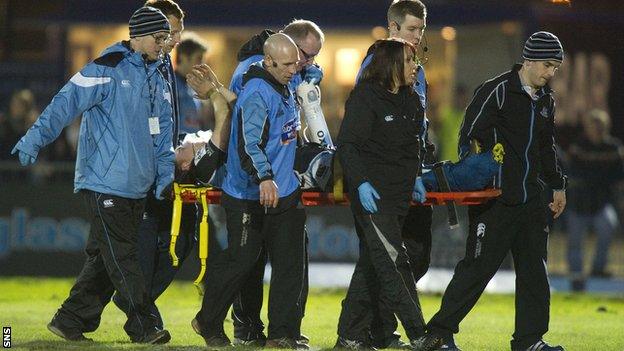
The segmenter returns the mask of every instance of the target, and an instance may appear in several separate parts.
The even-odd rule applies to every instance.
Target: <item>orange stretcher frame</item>
[[[427,201],[421,205],[446,205],[446,201],[453,201],[458,205],[476,205],[486,202],[491,199],[498,197],[501,193],[501,189],[486,189],[488,190],[465,192],[427,192]],[[342,199],[336,200],[333,193],[319,192],[303,192],[301,198],[304,206],[320,206],[349,205],[348,195],[346,193]],[[205,192],[208,204],[220,204],[221,191],[213,190],[209,190]],[[198,199],[195,195],[195,192],[181,190],[181,196],[184,203],[196,203]],[[411,202],[413,206],[420,205],[420,203]]]

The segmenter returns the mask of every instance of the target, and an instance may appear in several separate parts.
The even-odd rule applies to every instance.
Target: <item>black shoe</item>
[[[436,350],[439,351],[461,351],[461,349],[455,344],[454,339],[452,336],[449,338],[443,338],[443,344]]]
[[[195,333],[201,336],[204,340],[208,348],[209,347],[228,347],[233,346],[229,338],[223,333],[219,333],[219,334],[207,337],[203,336],[201,332],[201,327],[198,320],[195,317],[191,322],[191,326]],[[251,345],[245,345],[248,346],[253,346]]]
[[[366,351],[376,351],[377,349],[369,344],[362,341],[352,340],[347,339],[339,336],[335,345],[333,349],[343,349],[347,350]]]
[[[532,345],[531,345],[525,349],[512,349],[512,351],[566,351],[563,347],[559,345],[555,346],[551,346],[542,340],[539,340],[539,341]]]
[[[309,344],[310,339],[309,338],[309,337],[303,334],[300,334],[299,339],[298,337],[297,342],[304,344]]]
[[[291,338],[284,337],[277,339],[267,339],[265,346],[266,348],[289,349],[293,349],[308,350],[310,347],[306,344],[300,343],[296,340]]]
[[[164,344],[170,341],[171,337],[170,333],[164,329],[159,329],[155,328],[152,332],[146,334],[139,338],[131,338],[132,343],[151,344]]]
[[[208,337],[203,337],[207,347],[231,347],[232,345],[229,338],[224,333]]]
[[[401,339],[394,339],[384,348],[391,349],[401,349],[406,350],[411,349],[411,345],[402,341]]]
[[[410,341],[411,350],[418,351],[435,351],[442,346],[444,340],[440,336],[433,334],[427,334],[417,339],[411,340]]]
[[[267,339],[265,335],[262,333],[254,335],[251,335],[250,334],[248,338],[234,338],[232,343],[234,346],[257,347],[264,347],[266,343]]]
[[[91,339],[86,337],[79,331],[73,331],[63,327],[53,318],[51,322],[47,325],[47,329],[56,335],[66,340],[71,341],[77,341],[81,342],[90,341],[94,341]]]

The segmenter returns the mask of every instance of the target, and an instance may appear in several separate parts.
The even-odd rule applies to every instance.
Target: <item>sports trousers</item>
[[[239,209],[226,207],[226,215],[228,235],[228,246],[208,268],[206,279],[207,283],[201,308],[196,317],[201,327],[202,336],[208,337],[223,334],[223,323],[228,311],[259,259],[264,245],[267,251],[272,268],[268,306],[268,339],[276,339],[285,337],[295,339],[299,337],[304,301],[307,259],[304,228],[305,220],[305,211],[299,203],[290,207],[279,213],[266,213],[259,205],[254,209]]]
[[[231,317],[233,321],[234,331],[234,337],[243,340],[248,340],[259,339],[263,337],[264,325],[260,317],[263,300],[263,280],[266,266],[268,259],[267,249],[263,247],[258,260],[254,266],[232,306]],[[306,250],[304,282],[304,291],[302,295],[302,319],[305,314],[305,307],[307,303],[308,289],[309,284],[308,275],[308,261],[307,251],[308,239],[306,230],[306,235],[305,240]]]
[[[410,267],[416,282],[426,274],[430,264],[430,260],[432,237],[431,229],[432,225],[432,213],[433,211],[431,206],[411,206],[405,218],[401,231],[401,236],[409,258]],[[379,308],[373,310],[374,314],[371,324],[371,336],[374,346],[380,348],[386,348],[395,340],[400,339],[400,334],[396,332],[398,325],[397,320],[392,310],[379,301]]]
[[[144,199],[130,199],[83,190],[82,193],[89,211],[91,226],[85,250],[87,259],[69,295],[55,316],[55,321],[68,330],[81,333],[94,331],[98,328],[102,312],[115,290],[129,302],[128,320],[124,328],[132,340],[138,340],[143,336],[154,331],[156,320],[149,313],[149,299],[146,292],[145,284],[137,256],[137,228],[143,212]]]
[[[375,214],[371,215],[354,215],[356,232],[360,241],[360,255],[355,268],[346,297],[342,303],[342,309],[338,326],[338,335],[346,339],[367,342],[369,338],[371,325],[374,315],[379,313],[379,306],[383,305],[392,313],[397,315],[403,326],[409,339],[415,339],[423,335],[425,325],[417,293],[415,280],[410,265],[408,255],[401,236],[404,220],[404,216],[389,214]]]
[[[453,277],[444,294],[441,307],[428,324],[429,332],[445,337],[459,331],[459,324],[473,307],[509,252],[512,254],[516,276],[515,317],[515,331],[511,343],[512,349],[524,349],[538,341],[548,331],[550,295],[546,263],[547,257],[548,225],[544,201],[537,197],[523,204],[511,206],[496,200],[469,208],[469,231],[467,240],[465,257],[457,264]]]

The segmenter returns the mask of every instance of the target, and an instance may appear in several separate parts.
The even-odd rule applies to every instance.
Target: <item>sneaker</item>
[[[449,338],[451,339],[443,338],[443,344],[436,350],[439,351],[461,351],[461,350],[455,343],[453,337]]]
[[[361,341],[354,340],[350,340],[339,336],[335,345],[333,349],[357,350],[358,351],[376,351],[377,349],[369,344]]]
[[[261,335],[255,335],[255,337],[247,338],[246,339],[240,338],[234,338],[232,342],[234,346],[257,347],[264,347],[266,343],[267,339],[265,335],[263,334],[259,334]]]
[[[555,346],[551,346],[542,340],[540,340],[535,343],[531,345],[525,349],[512,349],[512,351],[566,351],[563,347],[559,345]]]
[[[155,328],[151,333],[146,334],[139,338],[131,338],[132,343],[151,344],[163,344],[169,342],[171,339],[171,335],[167,330],[163,329],[159,329]]]
[[[299,339],[298,337],[297,342],[304,344],[309,344],[310,339],[309,338],[309,337],[303,334],[300,334]]]
[[[51,322],[47,324],[47,329],[54,334],[66,340],[71,341],[77,341],[81,342],[88,341],[94,341],[90,338],[85,337],[80,331],[72,331],[63,327],[53,318]]]
[[[269,339],[266,341],[265,348],[292,349],[297,349],[308,350],[310,347],[306,344],[300,343],[296,340],[291,338],[284,337],[277,339]]]
[[[411,340],[410,341],[411,350],[418,351],[436,351],[440,347],[441,347],[443,343],[443,339],[441,337],[434,334],[427,334],[417,339]]]

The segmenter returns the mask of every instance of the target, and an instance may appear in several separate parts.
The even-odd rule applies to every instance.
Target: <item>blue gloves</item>
[[[424,203],[426,199],[426,190],[421,177],[417,177],[415,182],[413,191],[412,196],[415,202]]]
[[[20,162],[22,166],[26,166],[35,163],[37,156],[37,152],[33,155],[29,154],[22,150],[18,148],[19,142],[18,143],[12,150],[11,153],[12,155],[16,153],[18,153],[18,157]]]
[[[310,64],[312,65],[308,65],[304,68],[303,77],[304,81],[305,81],[312,84],[320,84],[321,81],[323,77],[323,72],[320,66],[319,66],[315,64]]]
[[[377,207],[375,199],[379,200],[380,196],[369,182],[364,182],[357,188],[360,201],[365,210],[372,214],[377,212]]]

